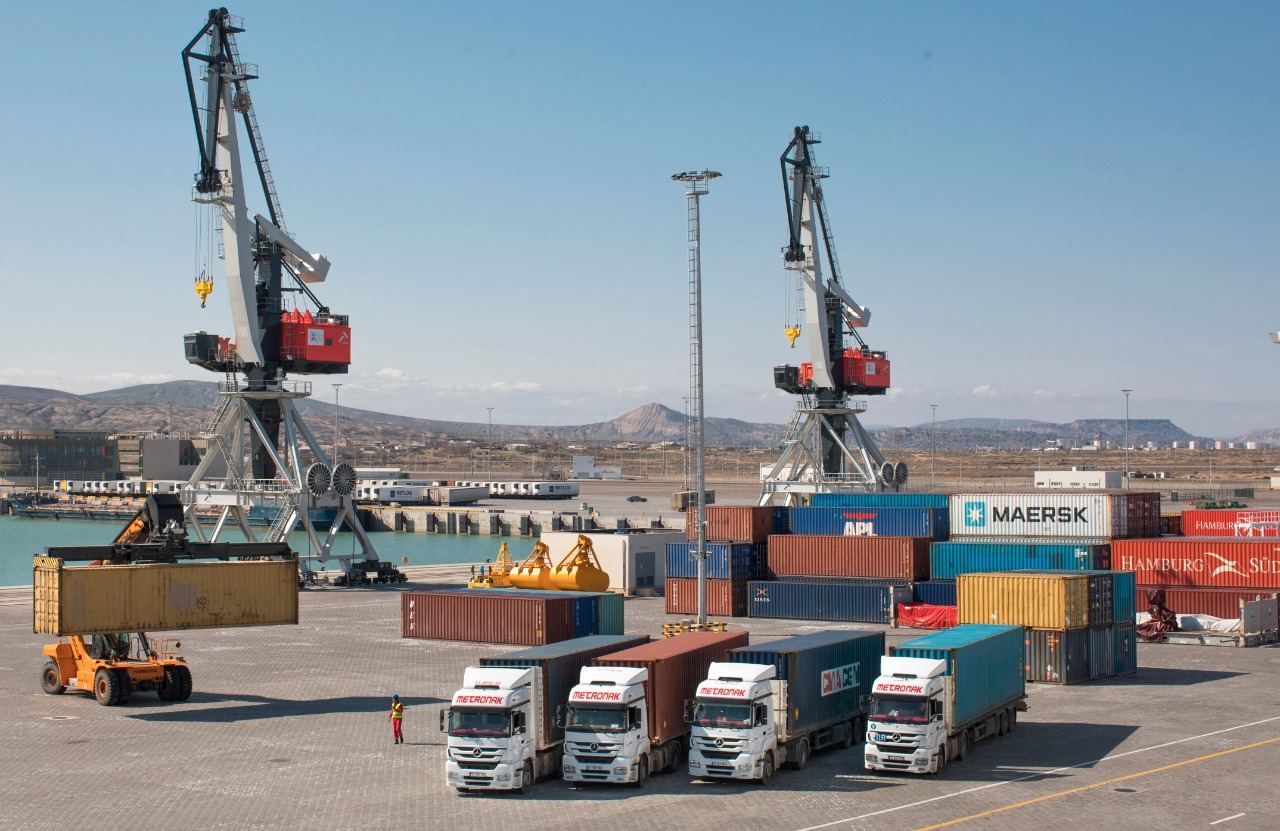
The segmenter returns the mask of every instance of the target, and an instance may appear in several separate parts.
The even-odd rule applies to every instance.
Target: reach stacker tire
[[[41,685],[44,692],[51,695],[59,695],[63,693],[66,688],[60,681],[60,675],[58,666],[56,662],[51,660],[46,663],[43,668],[41,674]]]
[[[130,701],[132,690],[132,680],[127,671],[123,669],[116,670],[119,687],[116,704],[121,705],[125,705]]]
[[[118,675],[112,670],[105,668],[101,668],[95,673],[94,690],[94,695],[99,704],[105,706],[114,706],[119,702],[120,694],[120,684]]]

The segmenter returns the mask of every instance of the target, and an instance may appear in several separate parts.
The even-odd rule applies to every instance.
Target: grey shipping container
[[[946,720],[953,733],[994,711],[1025,696],[1023,665],[1024,659],[1023,627],[985,624],[968,624],[911,640],[889,649],[893,656],[947,661],[947,674],[952,677],[952,693],[947,705],[950,711]]]
[[[1113,640],[1113,648],[1112,652],[1113,664],[1112,675],[1118,676],[1134,675],[1137,671],[1137,655],[1138,643],[1136,633],[1136,624],[1132,622],[1115,624],[1112,628]]]
[[[1088,662],[1089,666],[1089,681],[1109,677],[1114,674],[1114,633],[1112,625],[1104,627],[1090,628],[1089,633]]]
[[[1057,630],[1025,629],[1026,657],[1026,680],[1034,682],[1072,684],[1088,681],[1090,677],[1089,652],[1090,629]]]
[[[911,602],[912,592],[909,584],[880,584],[863,581],[789,581],[754,581],[749,584],[748,597],[748,616],[756,618],[778,618],[880,623],[889,623],[894,619],[897,604]]]

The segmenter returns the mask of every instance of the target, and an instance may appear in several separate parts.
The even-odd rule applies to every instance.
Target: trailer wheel
[[[522,769],[521,774],[520,782],[517,789],[520,794],[527,794],[532,789],[534,782],[534,773],[532,763],[527,761]]]
[[[1009,719],[1009,715],[1008,711],[1002,711],[998,717],[997,736],[1003,736],[1008,733]]]
[[[119,683],[119,691],[116,704],[123,705],[129,703],[132,691],[132,680],[126,669],[117,669],[116,673]]]
[[[841,744],[842,749],[849,749],[855,745],[858,732],[859,719],[854,719],[848,723],[848,732]]]
[[[63,693],[66,688],[60,681],[60,674],[58,666],[55,661],[50,660],[44,666],[41,673],[41,685],[44,692],[51,695],[58,695]]]
[[[99,704],[105,706],[113,706],[119,702],[120,688],[118,676],[111,669],[101,668],[95,673],[94,690],[94,695]]]
[[[1012,733],[1015,727],[1017,720],[1017,709],[1010,709],[1008,712],[1008,721],[1007,732]]]
[[[762,762],[762,772],[758,783],[763,786],[767,786],[770,782],[773,776],[775,767],[772,753],[767,753]]]

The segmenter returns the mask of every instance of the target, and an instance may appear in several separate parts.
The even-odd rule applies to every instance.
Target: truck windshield
[[[752,723],[752,709],[750,705],[744,704],[734,704],[698,701],[695,705],[693,712],[693,722],[697,725],[703,727],[724,727],[739,728],[750,727]]]
[[[452,736],[510,736],[508,712],[504,710],[466,710],[454,708],[450,710],[448,734]]]
[[[627,710],[623,708],[612,708],[569,706],[567,710],[565,729],[598,732],[625,732],[627,728]]]
[[[873,702],[872,711],[868,718],[872,720],[896,723],[922,724],[927,722],[928,699],[887,698],[878,697]]]

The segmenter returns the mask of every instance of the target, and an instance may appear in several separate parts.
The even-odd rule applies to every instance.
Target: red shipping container
[[[1274,510],[1186,510],[1181,516],[1182,534],[1188,536],[1211,537],[1280,537],[1280,511]]]
[[[772,531],[773,508],[769,506],[711,506],[706,507],[707,527],[705,537],[706,541],[756,543],[764,543]],[[697,536],[697,511],[694,507],[686,513],[686,539],[693,542]]]
[[[1264,590],[1139,586],[1137,607],[1140,612],[1146,612],[1148,608],[1147,592],[1164,590],[1166,607],[1179,614],[1198,614],[1230,619],[1239,617],[1239,601],[1249,601],[1274,597],[1278,592]]]
[[[1227,587],[1280,589],[1280,543],[1274,540],[1260,539],[1200,537],[1165,537],[1149,539],[1113,540],[1112,545],[1112,569],[1135,571],[1138,585],[1192,587]]]
[[[576,599],[547,592],[545,596],[517,595],[498,591],[468,590],[405,592],[402,596],[402,637],[525,645],[541,645],[571,639],[574,633],[573,606]]]
[[[707,613],[711,615],[735,617],[746,617],[748,613],[748,579],[708,579],[707,584]],[[665,608],[667,614],[691,615],[697,613],[697,580],[692,578],[665,578]]]
[[[926,538],[904,537],[797,535],[773,535],[768,538],[767,565],[770,577],[839,577],[899,579],[909,581],[928,580],[930,540]]]

